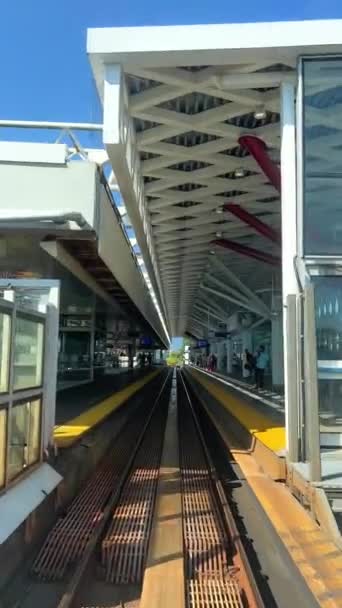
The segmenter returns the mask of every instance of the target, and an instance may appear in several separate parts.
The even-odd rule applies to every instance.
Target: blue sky
[[[179,337],[176,337],[172,339],[171,344],[171,348],[170,346],[171,351],[176,351],[180,349],[182,345],[183,341],[183,338]]]
[[[0,64],[1,72],[0,118],[67,121],[98,121],[101,117],[86,55],[86,27],[137,25],[204,23],[326,18],[342,18],[342,0],[289,0],[285,2],[245,0],[239,3],[226,0],[209,1],[179,0],[164,3],[160,0],[101,0],[97,2],[93,0],[2,0],[1,5],[0,34]],[[91,135],[95,145],[97,135]]]

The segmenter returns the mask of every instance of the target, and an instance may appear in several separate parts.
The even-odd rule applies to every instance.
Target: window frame
[[[33,469],[41,464],[43,456],[43,435],[44,413],[44,385],[46,342],[46,314],[36,311],[32,311],[16,306],[15,295],[15,289],[10,291],[10,299],[0,299],[0,313],[9,315],[10,323],[8,358],[7,368],[6,372],[8,376],[7,391],[0,391],[0,410],[6,412],[5,431],[4,472],[4,482],[0,487],[0,496],[19,481],[23,479],[27,474],[31,473]],[[38,400],[40,405],[39,420],[38,457],[32,464],[28,464],[21,469],[13,478],[9,479],[9,458],[11,426],[11,412],[13,408],[18,407],[27,403],[31,403]],[[14,348],[17,323],[17,319],[25,319],[42,325],[41,364],[41,376],[39,385],[16,389],[13,388],[14,378]]]
[[[298,77],[297,84],[296,121],[296,145],[297,189],[297,227],[298,257],[309,263],[330,263],[335,260],[340,266],[342,262],[342,252],[325,254],[319,253],[307,253],[305,243],[305,194],[304,190],[305,186],[305,115],[304,76],[304,66],[306,62],[340,60],[342,63],[342,53],[337,53],[333,54],[303,55],[298,59],[297,72]]]
[[[42,450],[42,425],[43,417],[42,413],[43,403],[43,393],[42,391],[38,394],[29,399],[25,398],[22,398],[12,403],[11,407],[7,409],[7,432],[6,443],[7,447],[6,454],[6,468],[5,477],[7,481],[7,486],[11,485],[16,482],[17,479],[22,477],[27,471],[31,471],[33,467],[37,466],[41,462]],[[13,477],[9,480],[9,458],[10,446],[11,424],[11,414],[14,409],[18,407],[27,405],[29,402],[31,404],[36,401],[38,401],[40,406],[39,427],[39,434],[38,441],[39,451],[37,460],[22,467],[20,471]],[[29,427],[27,430],[27,435],[29,432]],[[6,483],[4,487],[6,488]]]
[[[6,384],[7,390],[2,390],[1,385],[0,386],[0,396],[8,394],[10,387],[10,374],[11,360],[12,340],[12,336],[13,314],[13,307],[8,306],[4,305],[5,306],[1,305],[0,310],[0,314],[4,315],[9,317],[10,326],[9,330],[8,343],[7,359],[6,366],[7,367],[6,372]],[[2,347],[2,343],[0,343],[0,347]]]
[[[13,396],[23,391],[35,390],[39,388],[42,389],[44,382],[44,373],[45,353],[46,343],[45,339],[46,327],[46,320],[45,316],[41,313],[31,313],[18,307],[15,312],[15,325],[12,337],[11,343],[11,347],[13,354],[13,358],[11,359],[12,365],[12,387],[11,385]],[[33,385],[21,388],[14,388],[14,360],[15,348],[16,326],[17,318],[27,320],[38,324],[42,324],[43,335],[42,338],[41,371],[41,381],[38,385]]]

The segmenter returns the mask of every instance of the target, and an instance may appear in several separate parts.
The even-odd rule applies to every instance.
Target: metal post
[[[291,432],[289,418],[289,411],[293,378],[291,369],[288,365],[288,354],[289,348],[287,336],[288,315],[287,306],[287,297],[292,294],[297,296],[298,288],[294,265],[294,260],[297,253],[297,236],[294,228],[297,224],[296,201],[296,153],[295,130],[295,89],[291,83],[286,82],[281,85],[281,181],[282,185],[281,194],[282,222],[282,272],[283,318],[284,352],[284,373],[285,407],[286,447],[289,448],[289,436]]]
[[[282,387],[284,383],[284,362],[283,335],[282,312],[282,304],[281,297],[272,293],[272,311],[273,313],[271,321],[271,335],[272,375],[272,383],[273,387]]]
[[[310,471],[310,482],[317,482],[321,480],[320,432],[319,417],[319,409],[318,386],[316,333],[315,320],[314,291],[313,285],[309,284],[304,291],[304,344],[305,354],[304,361],[305,383],[305,401],[306,433],[308,442]]]
[[[59,296],[60,292],[59,281],[56,281],[54,286],[51,286],[49,290],[49,297],[46,312],[45,335],[44,372],[43,398],[42,409],[43,431],[43,443],[44,449],[52,445],[55,420],[56,397],[57,387],[58,348],[59,322]]]
[[[287,297],[286,339],[287,343],[287,369],[292,380],[288,387],[287,401],[288,415],[288,458],[290,462],[298,462],[299,458],[299,447],[298,408],[299,404],[298,393],[298,384],[300,380],[298,373],[298,367],[297,338],[296,334],[297,326],[297,298],[294,294]]]

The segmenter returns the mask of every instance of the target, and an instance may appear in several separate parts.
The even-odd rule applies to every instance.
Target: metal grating
[[[206,460],[192,417],[189,407],[184,400],[179,399],[180,457],[182,490],[183,528],[185,555],[186,594],[187,608],[208,608],[212,606],[221,606],[243,608],[242,602],[229,555],[230,546],[214,494],[210,474],[206,464]]]
[[[208,580],[192,580],[187,583],[188,608],[205,608],[213,606],[216,608],[242,608],[243,606],[237,582],[234,580],[219,581],[207,579]]]
[[[111,526],[102,543],[102,564],[105,569],[105,575],[106,581],[116,584],[138,584],[142,582],[152,521],[155,498],[158,480],[159,469],[167,411],[167,402],[163,399],[149,426],[134,464],[132,472],[114,512]]]
[[[72,502],[66,513],[65,517],[60,517],[48,536],[35,561],[32,570],[34,575],[42,580],[62,580],[67,573],[69,567],[81,557],[92,533],[102,516],[104,508],[109,496],[118,482],[126,463],[137,440],[144,421],[151,407],[149,405],[138,409],[133,420],[129,421],[116,441],[114,450],[106,457],[101,466],[97,469],[83,489]]]

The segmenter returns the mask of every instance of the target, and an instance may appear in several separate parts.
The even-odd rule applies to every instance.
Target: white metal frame
[[[44,280],[8,279],[0,279],[0,289],[4,290],[5,299],[0,300],[0,310],[11,314],[11,326],[8,374],[8,392],[0,394],[0,405],[7,410],[7,439],[10,435],[10,417],[9,413],[14,404],[40,398],[41,402],[40,447],[40,458],[37,464],[42,461],[44,452],[53,444],[53,431],[55,419],[56,383],[57,373],[58,343],[59,311],[59,281]],[[13,386],[13,369],[16,320],[18,317],[30,319],[44,325],[42,361],[42,372],[41,384],[37,387],[15,390]],[[16,288],[25,288],[33,290],[37,288],[48,288],[48,299],[45,313],[24,308],[18,306],[15,297]],[[9,445],[7,441],[6,456],[5,489],[9,486],[7,469]]]
[[[298,295],[298,286],[294,263],[297,253],[297,236],[296,231],[293,227],[297,225],[296,144],[295,89],[293,83],[282,83],[281,88],[281,173],[282,191],[281,195],[282,217],[282,280],[283,314],[284,360],[285,419],[286,437],[286,450],[289,451],[289,437],[296,436],[296,429],[291,426],[292,417],[289,410],[291,399],[291,369],[288,364],[288,357],[289,349],[287,328],[288,322],[287,297],[293,295]]]
[[[305,426],[301,431],[302,448],[298,458],[308,460],[310,467],[310,480],[317,482],[321,480],[320,421],[319,416],[318,377],[316,339],[316,328],[314,304],[314,286],[311,281],[312,276],[334,276],[341,275],[342,255],[332,255],[306,254],[304,244],[304,195],[305,179],[304,128],[304,63],[306,59],[319,61],[337,58],[342,58],[342,54],[338,55],[334,54],[300,56],[298,65],[297,110],[296,114],[297,140],[296,144],[297,152],[297,239],[298,259],[304,261],[298,265],[298,277],[304,290],[304,303],[301,309],[303,316],[303,327],[296,328],[300,332],[304,329],[304,355],[302,363],[305,381],[305,390],[299,397],[299,421]]]

